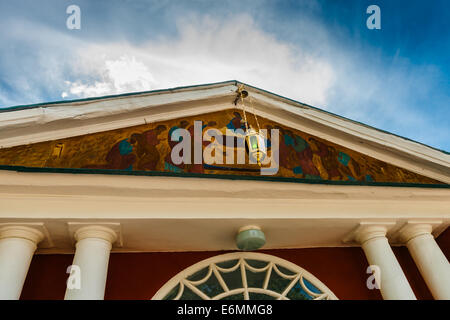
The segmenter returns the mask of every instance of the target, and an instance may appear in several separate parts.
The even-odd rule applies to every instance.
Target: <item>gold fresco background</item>
[[[184,128],[193,133],[194,120],[201,120],[206,129],[211,128],[219,129],[224,135],[227,128],[234,129],[242,125],[242,110],[232,109],[223,111],[120,129],[51,141],[0,149],[0,165],[59,168],[77,168],[156,171],[190,172],[208,174],[260,175],[259,166],[255,164],[217,164],[213,167],[203,164],[189,164],[175,165],[170,158],[171,148],[178,143],[169,141],[169,133],[176,128]],[[266,119],[258,117],[261,128],[269,129],[275,128],[280,130],[280,164],[278,172],[275,176],[328,180],[441,184],[441,182],[412,172],[308,134],[282,125]],[[253,115],[248,113],[247,117],[251,125],[256,128]],[[209,144],[204,142],[203,148]]]

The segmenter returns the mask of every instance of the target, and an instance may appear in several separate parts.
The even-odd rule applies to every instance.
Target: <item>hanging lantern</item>
[[[265,137],[260,133],[260,128],[258,120],[252,101],[250,96],[250,102],[253,108],[253,114],[258,128],[258,132],[250,126],[247,121],[246,113],[246,109],[244,101],[245,98],[249,97],[248,91],[244,90],[244,85],[241,84],[237,90],[237,95],[234,101],[235,106],[240,99],[242,106],[244,119],[240,120],[245,124],[246,129],[245,136],[245,142],[246,150],[248,154],[251,161],[258,163],[259,166],[261,166],[261,162],[266,158],[267,152],[265,141]]]
[[[248,152],[249,157],[252,161],[257,162],[261,167],[261,161],[263,161],[267,154],[264,136],[250,127],[246,132],[245,138],[246,144],[246,148]]]

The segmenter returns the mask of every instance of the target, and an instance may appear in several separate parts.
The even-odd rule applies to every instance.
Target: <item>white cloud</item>
[[[70,92],[71,95],[81,97],[89,97],[123,93],[135,91],[142,91],[149,90],[154,86],[155,81],[152,75],[146,66],[141,62],[136,61],[136,58],[125,55],[116,60],[105,60],[103,66],[101,66],[99,70],[91,70],[95,73],[100,71],[101,80],[96,81],[92,84],[86,84],[79,80],[75,81],[66,81],[66,83],[69,87],[69,92],[63,91],[62,96],[63,98],[68,97]]]
[[[85,97],[170,87],[222,81],[235,79],[270,90],[282,95],[300,99],[304,102],[312,104],[324,104],[327,99],[327,94],[334,81],[334,71],[329,63],[287,43],[278,40],[269,34],[260,30],[249,16],[239,15],[235,19],[219,21],[207,17],[193,22],[180,22],[179,27],[179,37],[147,42],[139,46],[114,43],[103,45],[88,44],[77,51],[79,57],[74,63],[73,68],[79,71],[80,79],[69,81],[65,93],[75,97]],[[86,77],[95,77],[95,80],[85,81]]]
[[[408,60],[397,56],[390,60],[378,51],[356,50],[336,42],[334,35],[319,21],[304,19],[294,25],[290,25],[277,34],[278,38],[262,29],[261,24],[256,24],[251,17],[244,14],[236,14],[231,18],[200,16],[189,16],[178,22],[176,35],[162,37],[160,30],[153,30],[158,37],[132,44],[124,40],[100,41],[67,31],[64,26],[60,29],[48,27],[38,22],[8,18],[0,21],[0,29],[9,29],[8,33],[0,34],[0,105],[4,106],[57,100],[56,96],[69,99],[157,89],[230,80],[238,80],[336,113],[429,144],[448,149],[449,132],[443,116],[433,114],[446,114],[445,102],[448,97],[440,88],[439,71],[431,66],[411,64]],[[294,44],[285,41],[283,32],[298,33],[298,38]],[[268,30],[272,30],[269,20],[264,27]]]

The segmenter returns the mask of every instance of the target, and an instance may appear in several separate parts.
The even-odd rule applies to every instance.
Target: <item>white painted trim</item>
[[[2,217],[17,218],[55,217],[74,218],[108,218],[136,218],[141,217],[164,218],[255,218],[291,218],[296,217],[315,218],[421,219],[425,218],[446,221],[450,218],[450,189],[397,187],[322,185],[259,181],[165,177],[104,175],[96,174],[29,173],[10,171],[0,171],[0,210]],[[217,202],[234,200],[242,210],[232,212],[216,206]],[[131,201],[133,209],[125,209]],[[208,205],[212,207],[208,210],[201,209]],[[184,209],[182,214],[179,209],[181,204]],[[44,206],[39,203],[54,203]],[[95,216],[91,209],[96,208]],[[279,206],[285,208],[280,212]]]
[[[181,108],[177,106],[163,106],[166,110],[163,115],[155,113],[159,107],[154,109],[147,109],[137,112],[128,112],[125,118],[123,114],[116,114],[95,119],[70,119],[53,122],[45,124],[40,127],[33,125],[22,128],[15,128],[3,131],[0,128],[0,132],[4,138],[0,140],[0,148],[7,148],[27,144],[36,143],[101,132],[168,120],[193,116],[226,109],[229,105],[219,101],[212,103],[211,101],[206,105],[202,103],[194,104],[188,108]]]
[[[57,139],[116,129],[159,121],[235,108],[232,104],[237,87],[232,82],[220,84],[178,89],[166,92],[159,92],[45,106],[37,108],[0,113],[0,148],[8,147]],[[426,146],[367,126],[263,91],[247,87],[253,98],[257,114],[290,127],[306,132],[395,165],[450,184],[450,155]]]
[[[230,105],[236,86],[226,85],[222,87],[184,89],[180,92],[176,91],[161,93],[154,93],[79,102],[44,106],[28,109],[0,113],[0,149],[24,144],[40,142],[117,129],[170,119],[223,110],[225,104]]]
[[[387,144],[378,144],[370,140],[366,140],[362,135],[352,135],[347,132],[338,129],[332,126],[328,126],[315,122],[309,121],[305,118],[297,117],[291,114],[278,114],[272,111],[266,111],[261,109],[255,108],[256,114],[295,129],[302,131],[361,153],[422,175],[450,184],[450,162],[447,160],[450,156],[441,156],[443,162],[439,160],[438,163],[430,162],[429,159],[424,159],[419,156],[410,153],[406,154],[401,150],[389,148]],[[428,148],[428,149],[436,151],[434,149]]]
[[[1,124],[0,125],[0,131],[5,130],[15,127],[24,127],[32,125],[41,125],[59,120],[74,119],[80,120],[100,118],[106,116],[118,114],[128,114],[129,112],[152,108],[164,105],[170,105],[222,98],[225,96],[233,97],[236,86],[227,84],[220,87],[216,86],[212,87],[197,87],[189,89],[180,89],[168,92],[159,92],[107,98],[103,99],[57,104],[41,105],[34,108],[25,109],[0,113]]]
[[[419,154],[435,161],[440,161],[446,165],[450,165],[450,156],[442,152],[410,140],[402,138],[398,136],[381,131],[360,123],[334,115],[308,106],[299,107],[297,104],[284,102],[262,94],[255,92],[255,100],[262,105],[268,105],[295,114],[304,118],[321,124],[327,127],[333,128],[368,141],[371,141],[384,146],[389,146],[409,154]]]
[[[215,265],[218,263],[233,260],[239,260],[238,267],[242,267],[242,263],[243,259],[248,259],[259,260],[269,262],[270,267],[271,265],[276,264],[286,268],[294,272],[296,277],[287,277],[293,279],[291,285],[295,283],[298,278],[305,278],[325,294],[326,294],[329,300],[337,300],[337,298],[331,290],[327,287],[318,279],[306,270],[291,262],[275,256],[260,253],[250,252],[235,252],[212,257],[199,262],[185,269],[173,277],[162,287],[158,291],[151,299],[154,300],[161,300],[179,283],[183,282],[187,277],[204,268],[210,266],[210,271],[203,281],[208,278]],[[246,288],[246,281],[243,281],[244,288],[243,289],[245,297],[247,292],[269,293],[265,289],[257,288],[262,290],[252,290]],[[310,294],[319,299],[324,299],[325,295],[318,295],[311,292],[300,281],[302,287]],[[231,290],[227,293],[230,295],[242,292],[242,290]],[[196,282],[201,283],[201,280]],[[209,299],[211,298],[204,296]]]
[[[123,247],[117,245],[112,249],[116,252],[235,250],[235,233],[244,225],[258,225],[265,231],[267,242],[266,249],[287,248],[355,246],[353,243],[343,243],[342,239],[363,221],[380,222],[393,221],[397,230],[409,220],[442,220],[442,226],[433,231],[435,238],[450,224],[450,189],[327,185],[257,181],[164,177],[86,174],[38,173],[7,171],[0,171],[0,223],[44,223],[54,243],[54,247],[39,246],[38,253],[73,253],[71,234],[66,226],[68,222],[96,224],[119,223],[123,228]],[[209,229],[199,235],[198,230]]]

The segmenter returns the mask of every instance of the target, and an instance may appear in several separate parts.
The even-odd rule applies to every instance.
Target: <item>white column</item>
[[[400,237],[405,242],[408,249],[420,272],[433,296],[435,299],[450,300],[450,265],[446,257],[437,244],[432,234],[432,225],[424,223],[409,223],[400,230]]]
[[[416,298],[398,262],[390,246],[386,237],[387,228],[382,225],[365,225],[360,228],[356,236],[356,240],[360,243],[370,265],[375,265],[379,267],[381,279],[380,288],[383,299],[388,300],[415,300]]]
[[[97,226],[94,225],[82,227],[75,232],[76,246],[76,250],[73,265],[76,269],[72,271],[70,277],[79,277],[79,288],[73,288],[67,287],[65,296],[65,300],[100,300],[104,299],[110,251],[117,237],[116,232],[109,228],[102,226]],[[72,284],[77,282],[76,279]]]
[[[20,298],[21,293],[27,274],[32,258],[38,244],[44,237],[43,233],[36,229],[24,226],[16,226],[12,225],[0,228],[0,300],[16,300]]]

